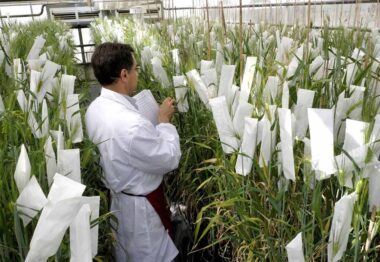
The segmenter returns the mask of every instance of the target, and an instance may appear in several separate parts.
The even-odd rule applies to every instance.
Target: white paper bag
[[[216,52],[215,67],[217,72],[220,73],[221,71],[222,66],[224,62],[224,52],[222,47],[220,43],[218,41],[217,46]]]
[[[49,132],[49,120],[48,109],[46,99],[43,100],[42,108],[42,112],[41,116],[42,116],[41,136],[44,137],[48,136]]]
[[[47,203],[47,199],[42,190],[35,176],[32,176],[28,183],[19,196],[16,202],[18,211],[23,222],[25,228],[29,223],[38,213],[45,205]]]
[[[280,131],[281,145],[281,155],[283,171],[286,178],[291,180],[295,182],[295,170],[294,166],[293,145],[292,127],[291,122],[291,111],[288,109],[279,108],[278,111]]]
[[[369,190],[368,194],[369,202],[369,211],[372,211],[373,207],[376,207],[376,210],[380,210],[380,189],[379,191],[380,185],[380,164],[378,164],[370,167],[369,184]]]
[[[213,68],[213,61],[211,60],[212,61],[206,60],[201,60],[200,65],[200,74],[203,75],[204,75],[206,71],[212,68]]]
[[[54,140],[56,144],[57,154],[59,149],[64,149],[65,142],[64,139],[64,135],[62,131],[61,130],[61,126],[59,126],[59,130],[51,130],[51,133]]]
[[[308,108],[308,117],[310,132],[311,151],[312,157],[312,169],[321,171],[327,174],[325,175],[330,175],[336,172],[334,157],[333,127],[334,123],[333,110],[327,109],[318,109]]]
[[[335,203],[334,212],[330,231],[328,247],[328,262],[334,262],[339,261],[342,257],[346,249],[348,241],[349,234],[351,229],[351,224],[353,209],[357,196],[356,191],[348,195],[343,196],[340,200]]]
[[[178,112],[187,112],[189,108],[188,102],[187,98],[188,88],[184,87],[178,87],[180,88],[175,88],[175,93],[177,105]]]
[[[197,70],[195,69],[194,69],[190,71],[186,73],[186,74],[188,78],[193,84],[202,102],[206,105],[208,105],[209,101],[208,100],[208,92],[207,88],[201,79],[201,78]]]
[[[0,113],[4,112],[5,110],[5,108],[3,100],[0,94]]]
[[[14,175],[15,181],[20,194],[28,183],[30,178],[31,172],[31,166],[27,152],[25,147],[22,143],[21,149],[17,163]]]
[[[358,69],[356,64],[354,63],[352,63],[347,65],[346,74],[346,85],[349,86],[351,85],[355,78],[354,78],[356,74],[357,70]]]
[[[349,151],[353,150],[359,147],[364,146],[365,142],[365,138],[366,130],[368,129],[369,125],[369,124],[365,122],[348,119],[346,121],[346,132],[343,147],[344,150]]]
[[[46,41],[43,37],[44,36],[40,35],[35,38],[32,48],[30,50],[26,60],[34,59],[38,59],[39,58],[39,54],[44,45]]]
[[[236,112],[234,115],[233,120],[233,124],[236,135],[237,133],[241,139],[242,138],[244,133],[244,127],[246,124],[245,118],[247,117],[251,117],[254,107],[250,104],[247,102],[241,101],[237,107]]]
[[[91,242],[90,221],[90,207],[88,204],[84,204],[81,208],[73,221],[70,226],[70,253],[71,255],[70,262],[91,262],[92,260]]]
[[[60,93],[60,104],[64,98],[65,99],[68,95],[70,95],[74,94],[74,88],[75,84],[76,76],[63,74],[61,78],[61,83],[60,88],[61,86]]]
[[[67,104],[66,113],[66,120],[72,142],[73,143],[79,143],[83,141],[83,131],[82,122],[79,105],[79,95],[77,94],[71,94],[67,96],[67,101],[66,106]]]
[[[47,178],[49,186],[52,184],[54,175],[57,171],[57,167],[56,156],[52,145],[52,141],[51,136],[48,136],[44,146],[44,151],[45,157]]]
[[[248,102],[250,94],[254,76],[256,67],[257,59],[257,57],[247,57],[244,72],[242,83],[241,85],[240,102]]]
[[[58,150],[57,165],[57,171],[58,173],[68,177],[69,178],[80,183],[81,181],[80,160],[80,153],[79,149],[68,149],[64,150]]]
[[[162,64],[161,60],[157,57],[153,57],[151,61],[152,65],[152,69],[154,77],[160,82],[163,88],[168,88],[170,85],[168,77],[166,72],[162,65]]]
[[[264,96],[264,100],[269,104],[274,104],[274,102],[278,94],[280,82],[279,78],[276,76],[269,76],[265,86],[265,88],[263,92]]]
[[[233,82],[236,65],[223,65],[221,69],[221,73],[220,78],[218,92],[218,96],[225,96],[227,99],[228,102],[230,95],[231,97],[231,89]]]
[[[175,88],[180,87],[184,87],[186,86],[186,82],[185,77],[184,75],[181,75],[177,76],[173,76],[173,85]]]
[[[54,204],[59,202],[60,201],[81,196],[82,195],[84,191],[86,186],[69,178],[58,173],[56,173],[53,179],[53,183],[51,187],[49,192],[48,197],[49,202]]]
[[[30,245],[30,249],[25,261],[28,262],[45,261],[56,253],[67,229],[72,222],[78,212],[83,205],[80,197],[73,198],[62,200],[56,203],[48,202],[42,212],[34,232]]]
[[[207,88],[207,94],[209,99],[213,98],[217,96],[218,90],[217,85],[218,87],[217,76],[217,72],[215,68],[211,68],[211,69],[206,70],[203,76],[201,77]]]
[[[312,74],[323,65],[324,61],[324,60],[321,56],[317,56],[310,65],[309,69],[309,73]]]
[[[282,104],[281,102],[282,108],[289,108],[289,90],[288,83],[286,80],[283,85],[282,94]]]
[[[23,90],[18,90],[17,93],[17,100],[20,107],[23,112],[27,112],[29,111],[29,107],[28,104],[27,99]]]
[[[32,111],[31,110],[28,114],[28,123],[30,127],[31,131],[35,138],[43,138],[42,133],[39,125],[34,114],[36,113]]]
[[[298,89],[297,94],[297,103],[295,107],[294,108],[294,115],[296,124],[295,127],[295,136],[300,139],[304,138],[307,132],[308,126],[308,117],[307,110],[308,108],[312,108],[315,92],[315,91],[308,90],[304,89]]]
[[[233,152],[238,149],[239,145],[239,141],[234,133],[234,129],[232,121],[230,116],[228,110],[226,99],[224,96],[221,96],[216,98],[210,99],[210,104],[213,115],[221,142],[222,142],[222,146],[223,150],[227,155]]]
[[[251,172],[253,158],[256,148],[257,131],[258,125],[258,120],[253,118],[246,117],[245,122],[244,133],[242,138],[242,142],[237,159],[235,167],[236,173],[245,176]]]
[[[175,70],[176,74],[179,74],[180,72],[180,66],[179,51],[178,49],[174,49],[170,52],[172,53],[173,62],[175,66]]]
[[[301,231],[286,247],[288,257],[288,261],[291,262],[303,262],[305,261],[303,252],[302,233]]]

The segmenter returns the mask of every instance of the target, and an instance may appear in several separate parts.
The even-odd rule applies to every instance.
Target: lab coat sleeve
[[[149,123],[143,122],[134,133],[131,143],[129,159],[129,164],[146,173],[162,175],[178,167],[179,162],[181,155],[179,140],[179,137],[176,129],[171,123],[164,123],[160,124],[155,127]]]

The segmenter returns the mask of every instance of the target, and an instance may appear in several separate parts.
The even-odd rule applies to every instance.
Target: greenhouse
[[[114,261],[118,262],[285,261],[380,261],[380,0],[150,0],[4,1],[0,0],[0,261],[62,262]]]

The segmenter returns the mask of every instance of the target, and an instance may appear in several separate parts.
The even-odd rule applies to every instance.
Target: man
[[[95,76],[102,86],[101,95],[92,102],[86,113],[86,126],[90,139],[98,146],[101,156],[101,164],[105,177],[105,183],[111,193],[111,208],[118,220],[116,235],[117,240],[116,251],[116,261],[121,262],[127,261],[140,262],[150,262],[171,261],[177,256],[178,252],[169,234],[171,229],[169,212],[167,208],[161,184],[165,173],[177,168],[181,154],[178,134],[175,127],[169,123],[175,110],[173,98],[166,98],[160,107],[158,118],[159,125],[155,126],[140,114],[133,97],[136,91],[138,76],[138,68],[133,54],[134,50],[130,45],[115,43],[105,43],[98,46],[93,54],[91,62]]]

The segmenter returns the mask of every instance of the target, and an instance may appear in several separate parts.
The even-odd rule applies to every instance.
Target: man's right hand
[[[161,105],[159,111],[159,115],[158,117],[159,123],[169,123],[175,111],[175,100],[172,98],[169,97],[165,99]]]

